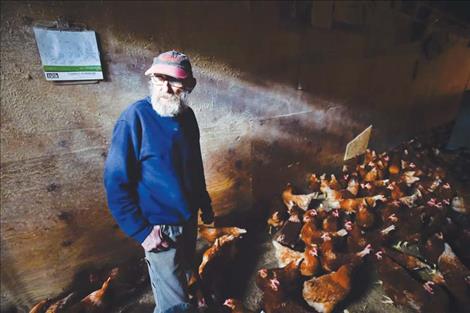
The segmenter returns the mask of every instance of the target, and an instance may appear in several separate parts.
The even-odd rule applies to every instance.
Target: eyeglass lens
[[[183,83],[178,80],[172,77],[163,75],[154,75],[155,81],[160,84],[162,84],[166,81],[173,87],[179,88],[183,87]]]

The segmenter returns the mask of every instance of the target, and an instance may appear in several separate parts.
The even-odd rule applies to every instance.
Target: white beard
[[[151,103],[153,108],[160,116],[165,117],[173,117],[181,113],[186,107],[185,100],[187,95],[188,94],[184,92],[179,95],[172,95],[163,92],[160,86],[156,86],[151,83],[150,85],[151,97]]]

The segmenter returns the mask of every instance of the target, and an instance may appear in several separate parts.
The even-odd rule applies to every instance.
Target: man
[[[206,190],[199,140],[199,129],[194,113],[185,103],[186,97],[196,85],[196,80],[193,76],[191,64],[187,56],[177,51],[170,51],[161,54],[155,58],[152,65],[145,73],[150,79],[150,90],[151,96],[138,101],[128,107],[120,116],[115,126],[107,159],[105,163],[104,180],[108,203],[111,213],[123,231],[142,245],[145,251],[152,288],[156,304],[154,313],[191,312],[187,292],[187,272],[194,267],[193,260],[197,231],[197,214],[199,207],[202,211],[201,218],[205,224],[213,223],[213,212],[210,198]]]

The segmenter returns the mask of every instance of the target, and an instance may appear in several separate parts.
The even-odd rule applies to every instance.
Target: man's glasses
[[[159,74],[153,74],[151,77],[152,82],[157,85],[164,85],[166,81],[172,88],[175,91],[179,89],[182,90],[184,89],[184,86],[181,80],[174,78],[170,76]]]

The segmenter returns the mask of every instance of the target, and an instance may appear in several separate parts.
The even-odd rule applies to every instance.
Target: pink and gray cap
[[[190,64],[189,58],[184,54],[173,50],[162,53],[153,59],[153,63],[151,67],[145,72],[145,75],[161,74],[173,77],[182,80],[189,90],[192,90],[196,84],[196,80],[193,76],[191,62]]]

